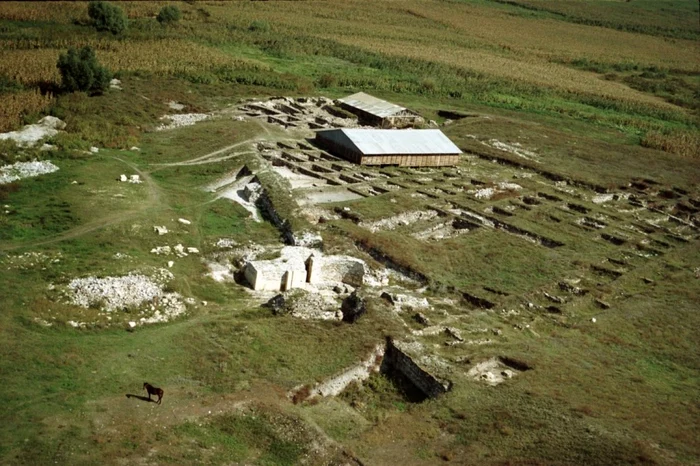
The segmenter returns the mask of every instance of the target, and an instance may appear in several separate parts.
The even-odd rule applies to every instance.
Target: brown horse
[[[155,395],[158,396],[157,404],[160,404],[164,393],[164,391],[160,388],[155,387],[146,382],[144,382],[143,389],[147,390],[149,400],[151,400],[151,395]]]

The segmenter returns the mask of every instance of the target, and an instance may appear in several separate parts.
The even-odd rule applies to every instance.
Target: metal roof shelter
[[[362,92],[357,93],[337,100],[338,105],[345,109],[357,115],[362,120],[373,125],[384,127],[401,127],[414,126],[424,122],[423,118],[416,113],[403,107],[375,97]]]
[[[326,148],[333,153],[361,165],[437,166],[450,165],[455,165],[462,151],[439,130],[435,129],[416,130],[412,129],[401,130],[359,129],[340,128],[316,132],[316,140],[319,145]]]

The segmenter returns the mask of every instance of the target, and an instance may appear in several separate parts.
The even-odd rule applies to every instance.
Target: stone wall
[[[423,367],[416,362],[416,360],[403,349],[401,344],[392,339],[388,339],[385,355],[382,364],[382,370],[385,371],[395,370],[399,372],[409,380],[422,392],[429,398],[434,398],[450,390],[452,383],[429,372],[428,368]]]
[[[279,229],[283,236],[286,243],[291,245],[295,244],[294,236],[288,220],[282,218],[276,210],[266,190],[264,189],[256,201],[256,205],[261,212],[264,218],[268,220]]]
[[[362,260],[349,256],[327,256],[321,257],[315,256],[313,260],[311,279],[311,283],[332,282],[340,282],[357,287],[361,286],[364,282],[365,264]]]
[[[268,267],[261,267],[261,261],[251,261],[246,264],[244,268],[244,276],[253,289],[257,291],[277,291],[281,289],[282,282],[285,272],[282,268],[278,271],[270,271]]]

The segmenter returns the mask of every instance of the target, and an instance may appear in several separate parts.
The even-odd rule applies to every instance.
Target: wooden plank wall
[[[423,155],[392,155],[370,156],[363,156],[361,160],[361,165],[391,165],[415,167],[425,167],[448,166],[458,165],[459,159],[459,155],[447,154],[427,154]]]

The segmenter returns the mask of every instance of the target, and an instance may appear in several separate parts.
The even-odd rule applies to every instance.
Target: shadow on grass
[[[157,400],[147,397],[133,394],[126,394],[126,397],[129,398],[136,398],[140,400],[148,402],[157,403]]]

